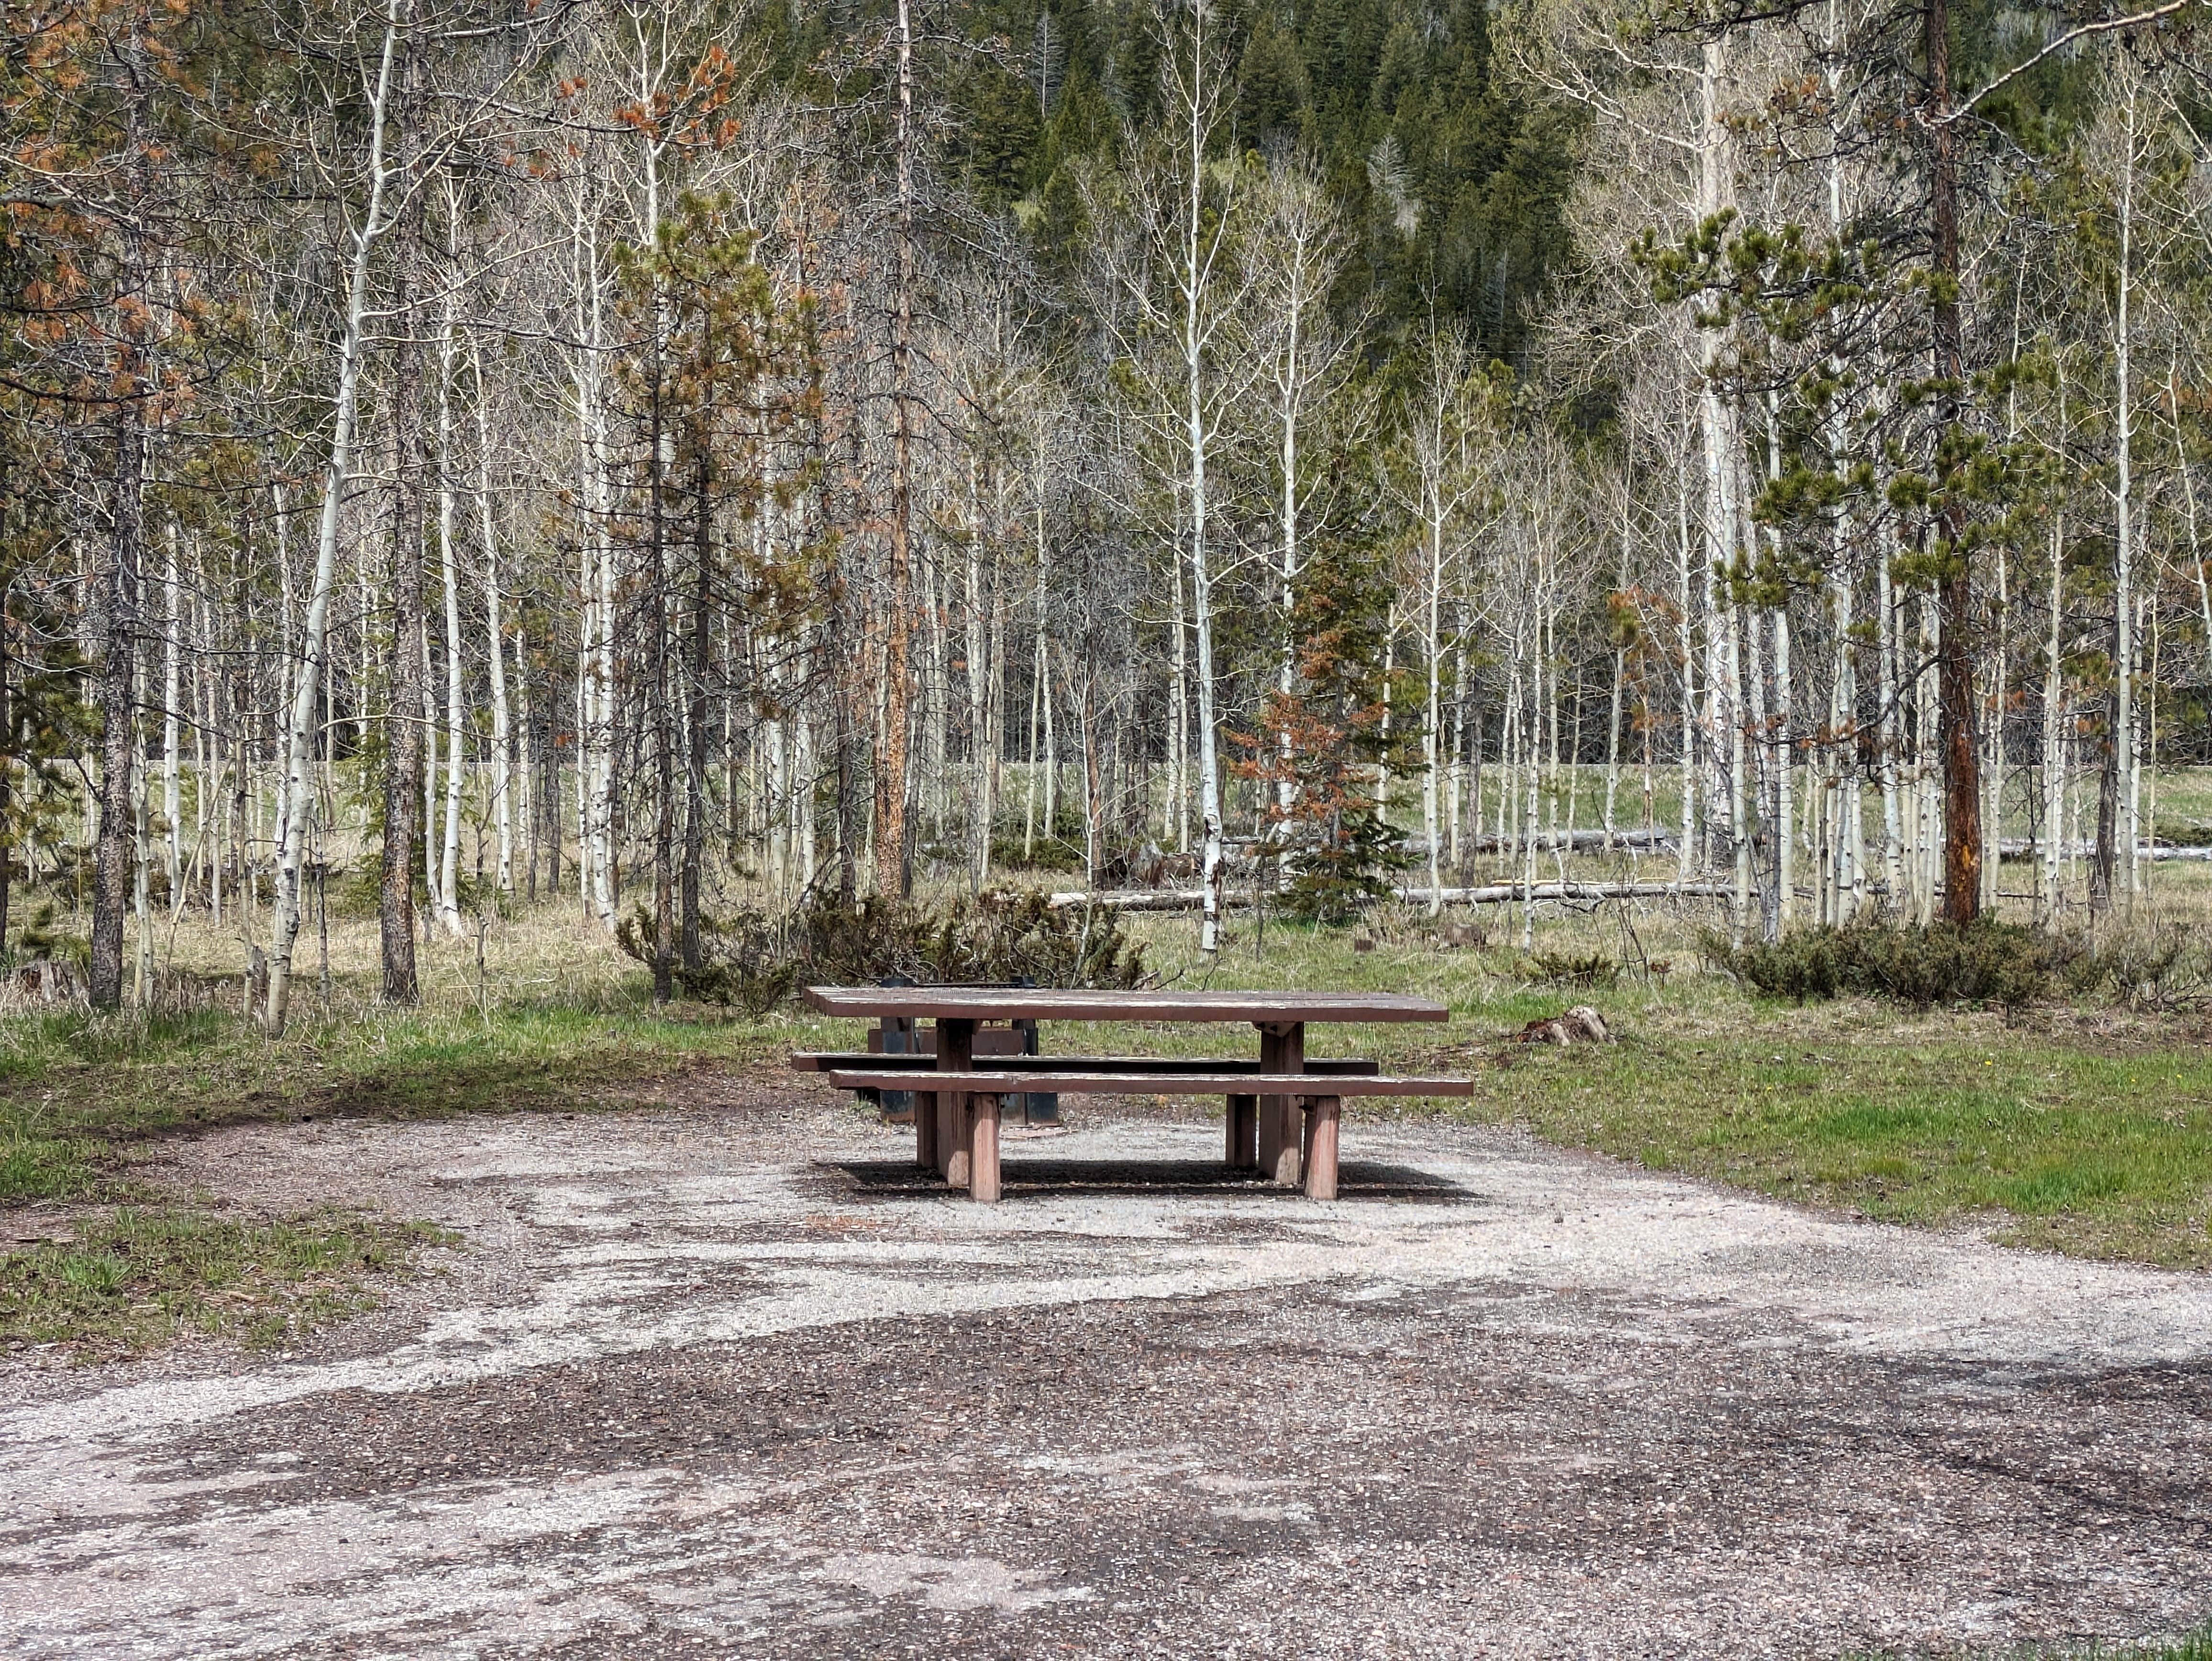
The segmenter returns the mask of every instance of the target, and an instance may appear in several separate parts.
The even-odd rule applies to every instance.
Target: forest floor
[[[158,1144],[133,1179],[274,1216],[325,1206],[423,1219],[441,1232],[371,1313],[257,1351],[203,1337],[95,1367],[0,1361],[0,1649],[13,1656],[1217,1656],[2018,1654],[2014,1646],[2172,1635],[2212,1616],[2212,1279],[1995,1245],[1979,1226],[1904,1229],[1547,1147],[1513,1128],[1352,1120],[1344,1199],[1328,1207],[1222,1175],[1216,1123],[1118,1104],[1008,1149],[1006,1202],[980,1209],[917,1179],[910,1142],[805,1078],[719,1064],[696,1068],[619,1112],[236,1123]]]

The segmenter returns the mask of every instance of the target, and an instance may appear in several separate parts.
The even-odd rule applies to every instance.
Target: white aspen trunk
[[[1542,758],[1541,725],[1544,709],[1540,687],[1540,657],[1537,695],[1528,702],[1529,727],[1524,746],[1523,823],[1522,842],[1522,920],[1521,947],[1525,952],[1533,948],[1533,912],[1537,859],[1537,827],[1539,817],[1540,769]]]
[[[2180,405],[2177,362],[2170,364],[2168,411],[2173,414],[2176,454],[2184,458],[2176,467],[2183,490],[2185,529],[2190,551],[2190,567],[2198,594],[2209,651],[2212,649],[2212,581],[2208,581],[2206,562],[2201,539],[2199,508],[2193,469],[2187,464],[2185,442],[2179,419]]]
[[[1059,762],[1056,745],[1055,699],[1049,673],[1049,660],[1047,642],[1041,629],[1038,644],[1037,662],[1044,686],[1042,711],[1044,754],[1044,785],[1042,811],[1047,836],[1056,838],[1059,793]]]
[[[1732,619],[1725,631],[1715,625],[1720,616],[1713,573],[1732,564],[1738,542],[1735,485],[1741,447],[1733,414],[1717,380],[1723,344],[1714,330],[1699,331],[1699,428],[1705,472],[1705,611],[1708,619],[1705,733],[1710,766],[1707,786],[1709,838],[1724,824],[1731,849],[1743,841],[1743,821],[1735,806],[1741,782],[1725,775],[1741,747],[1730,730],[1740,726],[1735,714],[1741,685],[1733,672],[1735,628]],[[1711,40],[1703,46],[1699,86],[1701,123],[1696,204],[1700,220],[1709,220],[1733,205],[1731,140],[1721,113],[1721,79],[1724,70],[1724,42]]]
[[[1742,718],[1744,676],[1743,631],[1747,624],[1755,628],[1754,615],[1732,605],[1727,612],[1725,672],[1729,689],[1729,704],[1734,717],[1729,723],[1729,813],[1734,857],[1733,930],[1735,944],[1741,947],[1748,916],[1752,874],[1749,820],[1750,771],[1746,721]]]
[[[2041,916],[2046,922],[2057,918],[2062,900],[2062,861],[2066,837],[2064,785],[2065,749],[2063,662],[2063,556],[2066,517],[2062,506],[2053,517],[2050,543],[2049,630],[2044,688],[2043,740],[2043,826]],[[2063,435],[2063,382],[2061,429]]]
[[[276,539],[275,561],[279,578],[280,623],[278,639],[284,643],[277,655],[278,672],[275,709],[289,707],[293,687],[289,646],[295,631],[295,593],[289,562],[287,516],[280,511],[275,516]],[[271,847],[280,846],[289,805],[289,778],[280,763],[276,782],[275,838]],[[281,749],[281,737],[274,747]]]
[[[1878,733],[1880,782],[1882,802],[1884,873],[1889,905],[1900,918],[1905,915],[1899,771],[1902,729],[1899,701],[1901,692],[1899,656],[1899,624],[1889,568],[1894,551],[1893,532],[1885,534],[1885,545],[1877,558],[1878,664],[1881,716]]]
[[[1679,774],[1680,836],[1678,846],[1678,880],[1687,882],[1697,865],[1698,691],[1695,678],[1696,655],[1692,606],[1693,549],[1689,518],[1690,491],[1686,450],[1678,466],[1677,565],[1678,653],[1680,668],[1680,704]]]
[[[384,127],[396,47],[406,0],[392,0],[386,18],[376,89],[370,104],[369,195],[361,225],[356,229],[333,410],[331,446],[325,481],[315,572],[302,636],[300,664],[285,729],[286,772],[290,799],[301,807],[289,815],[278,855],[264,1027],[273,1035],[282,1033],[286,1022],[293,952],[301,917],[301,861],[305,847],[317,694],[325,652],[330,594],[335,583],[341,508],[351,467],[373,246],[382,232],[386,173],[384,160]]]
[[[1856,657],[1850,645],[1854,620],[1855,586],[1849,573],[1838,573],[1835,586],[1837,658],[1832,730],[1839,736],[1843,752],[1837,761],[1837,828],[1834,838],[1835,897],[1832,921],[1841,924],[1851,922],[1857,911],[1862,841],[1862,806],[1856,764],[1857,690],[1856,681]]]
[[[812,727],[802,703],[795,712],[793,725],[793,760],[790,808],[793,832],[797,849],[799,883],[801,893],[812,890],[818,871],[818,846],[814,805],[815,767]]]
[[[478,444],[477,490],[486,611],[486,654],[492,713],[492,804],[497,838],[497,884],[503,895],[514,893],[514,871],[515,795],[510,756],[512,731],[503,638],[501,577],[491,478],[491,449],[488,393],[482,366],[480,344],[472,338],[471,347]],[[527,764],[520,770],[523,781],[529,777]]]
[[[536,861],[541,822],[532,739],[533,730],[529,676],[523,628],[519,622],[514,636],[514,687],[516,761],[511,778],[514,816],[525,826],[528,843],[526,880],[535,898]],[[557,816],[557,790],[553,810]],[[557,818],[548,821],[557,827]]]
[[[1775,740],[1771,754],[1775,772],[1776,808],[1774,833],[1778,839],[1778,921],[1785,932],[1796,921],[1794,848],[1796,833],[1795,734],[1791,719],[1793,692],[1790,630],[1786,608],[1777,608],[1772,613]]]
[[[217,712],[211,676],[211,640],[204,602],[195,608],[199,667],[195,671],[195,806],[198,854],[208,869],[210,920],[219,930],[221,925],[220,828],[214,779],[219,751],[216,719]],[[195,560],[195,598],[203,591],[204,573]]]
[[[1043,691],[1042,641],[1040,637],[1032,654],[1034,670],[1027,730],[1024,826],[1023,856],[1025,866],[1033,861],[1040,788],[1039,712]]]
[[[170,886],[170,905],[173,920],[182,914],[185,893],[181,837],[180,763],[179,707],[180,692],[180,646],[178,608],[180,588],[177,527],[173,518],[167,528],[166,598],[163,611],[162,776],[163,813],[166,823],[166,873]],[[276,498],[281,506],[283,497],[279,485]]]
[[[1993,911],[1998,904],[2004,773],[2007,762],[2005,726],[2010,604],[2008,550],[2001,543],[1996,549],[1997,603],[1992,645],[1992,687],[1990,699],[1984,759],[1985,800],[1983,812],[1982,908]]]
[[[606,531],[611,499],[606,463],[608,443],[598,354],[603,310],[595,265],[590,297],[592,394],[591,411],[589,496],[592,529],[591,539],[592,601],[596,622],[588,677],[592,739],[589,756],[588,793],[584,807],[591,851],[587,867],[591,908],[605,931],[615,931],[619,887],[613,833],[613,728],[616,717],[613,633],[617,591],[615,548]]]
[[[436,661],[431,652],[427,617],[419,629],[425,672],[422,697],[421,717],[424,725],[423,801],[422,832],[425,885],[429,902],[423,913],[427,940],[429,920],[440,909],[440,852],[437,808],[441,724],[433,674]]]
[[[1281,493],[1279,506],[1280,557],[1279,605],[1281,642],[1277,690],[1286,705],[1297,691],[1295,633],[1295,583],[1298,570],[1297,468],[1302,310],[1303,261],[1294,259],[1291,265],[1292,289],[1287,309],[1285,355],[1279,386],[1281,391],[1279,449]],[[1294,786],[1291,777],[1291,743],[1287,726],[1279,737],[1282,775],[1277,782],[1277,806],[1286,817],[1294,801]]]
[[[991,829],[988,761],[988,666],[986,652],[981,561],[982,524],[977,464],[971,450],[968,464],[968,520],[964,563],[964,638],[970,779],[970,856],[969,861],[971,891],[979,890],[988,878]]]
[[[132,793],[134,842],[133,910],[137,934],[132,1002],[142,1012],[151,1008],[155,969],[150,898],[151,846],[149,795],[152,782],[142,769],[133,768],[138,775]],[[137,754],[137,744],[134,735],[133,755]]]
[[[1449,820],[1448,831],[1450,862],[1455,872],[1463,872],[1462,800],[1468,787],[1466,724],[1468,678],[1466,642],[1467,627],[1463,605],[1454,644],[1454,696],[1449,783]],[[1474,819],[1480,825],[1479,800],[1473,810]]]
[[[1188,652],[1188,632],[1181,555],[1179,550],[1173,564],[1171,591],[1173,638],[1171,657],[1173,680],[1170,721],[1168,790],[1163,834],[1182,855],[1189,850],[1188,793],[1189,721]]]
[[[1205,71],[1204,33],[1207,12],[1202,6],[1194,13],[1196,31],[1188,108],[1188,171],[1180,285],[1182,302],[1182,345],[1185,380],[1192,586],[1192,618],[1194,637],[1199,807],[1203,838],[1201,885],[1204,895],[1200,949],[1209,956],[1218,951],[1222,916],[1223,812],[1217,752],[1212,579],[1208,543],[1210,433],[1206,425],[1204,378],[1207,327],[1201,317],[1201,303],[1211,266],[1203,204],[1208,106],[1199,82]]]
[[[2135,631],[2132,358],[2131,301],[2137,99],[2135,78],[2130,75],[2123,104],[2124,147],[2118,215],[2117,296],[2113,343],[2117,394],[2115,417],[2116,510],[2115,630],[2116,730],[2113,739],[2124,771],[2120,867],[2116,876],[2122,908],[2130,914],[2139,890],[2140,785],[2135,709]]]
[[[1029,766],[1024,846],[1024,863],[1032,859],[1040,792],[1040,720],[1046,708],[1048,543],[1047,538],[1044,459],[1041,440],[1036,464],[1033,509],[1035,544],[1033,677],[1027,749]],[[1046,836],[1054,835],[1049,806],[1046,812]]]
[[[1006,720],[1006,623],[1004,543],[1000,556],[993,559],[987,605],[988,622],[986,636],[987,672],[986,738],[987,760],[983,780],[984,803],[983,874],[987,882],[991,875],[992,843],[1002,797]],[[993,522],[995,538],[1011,528],[1003,470],[995,479],[996,506]]]
[[[357,754],[365,749],[368,740],[370,721],[367,691],[373,684],[374,654],[369,621],[377,612],[376,598],[368,569],[368,556],[365,538],[356,549],[356,573],[359,624],[356,631],[358,656],[356,687],[360,690],[355,722]]]
[[[949,600],[940,581],[949,587],[950,581],[933,557],[923,563],[926,628],[926,661],[924,680],[925,764],[921,782],[929,822],[941,837],[948,814],[949,794],[947,746],[950,703]]]
[[[1614,846],[1616,800],[1620,770],[1620,727],[1623,707],[1626,654],[1625,648],[1617,647],[1614,652],[1608,715],[1607,758],[1602,817],[1603,848],[1609,855]],[[1623,472],[1620,562],[1615,586],[1617,593],[1628,589],[1632,524],[1633,479],[1626,472]]]
[[[1439,801],[1441,747],[1442,590],[1444,571],[1443,505],[1440,493],[1433,501],[1428,528],[1429,553],[1424,622],[1424,638],[1427,694],[1423,722],[1423,812],[1431,891],[1429,914],[1437,916],[1443,910]]]
[[[1517,811],[1519,776],[1518,773],[1522,697],[1517,649],[1510,661],[1516,666],[1509,677],[1508,694],[1500,730],[1500,789],[1494,845],[1498,856],[1497,872],[1501,879],[1511,875],[1515,849],[1508,838],[1510,816]]]
[[[437,471],[437,532],[443,587],[446,665],[447,772],[442,848],[434,885],[434,900],[440,922],[451,937],[458,938],[465,932],[458,906],[457,877],[465,764],[462,642],[459,613],[458,552],[454,535],[455,493],[453,472],[452,400],[456,347],[453,290],[449,288],[442,309],[438,357],[439,384],[436,419]],[[434,820],[426,818],[426,834]]]
[[[1389,825],[1393,779],[1389,758],[1394,733],[1395,652],[1398,624],[1398,611],[1395,601],[1386,609],[1385,648],[1381,696],[1382,712],[1379,730],[1383,758],[1377,764],[1376,812],[1379,821]]]

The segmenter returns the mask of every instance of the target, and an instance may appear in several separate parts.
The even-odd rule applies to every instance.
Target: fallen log
[[[1601,829],[1580,829],[1571,831],[1538,831],[1531,837],[1507,837],[1502,843],[1496,833],[1476,833],[1465,839],[1464,846],[1475,854],[1494,854],[1504,849],[1518,852],[1527,849],[1532,840],[1537,852],[1601,850],[1607,845],[1606,833]],[[1612,848],[1621,850],[1671,851],[1677,846],[1674,833],[1662,830],[1616,830],[1612,836]],[[1401,843],[1401,850],[1414,856],[1425,856],[1427,851],[1426,837],[1412,836]]]
[[[1474,887],[1443,887],[1440,898],[1446,904],[1482,904],[1532,901],[1599,901],[1617,899],[1677,897],[1703,898],[1729,897],[1735,891],[1732,885],[1715,883],[1615,882],[1607,883],[1555,882],[1534,885],[1507,883]],[[1395,889],[1395,897],[1405,901],[1430,901],[1439,897],[1435,891],[1425,886]]]
[[[1480,904],[1516,902],[1526,897],[1534,903],[1670,897],[1704,898],[1728,897],[1735,892],[1732,885],[1715,883],[1616,882],[1550,882],[1533,886],[1511,882],[1476,887],[1446,887],[1441,891],[1443,904]],[[1103,910],[1159,912],[1200,909],[1205,902],[1203,890],[1158,890],[1099,892],[1068,891],[1051,893],[1048,904],[1056,910],[1092,905]],[[1425,886],[1401,886],[1393,890],[1393,897],[1406,903],[1431,901],[1433,891]],[[1249,908],[1254,901],[1249,889],[1224,891],[1223,908]]]
[[[2148,861],[2212,861],[2212,847],[2190,846],[2149,841],[2138,843],[2137,857]],[[1998,844],[2000,856],[2017,859],[2043,853],[2045,847],[2027,838],[2002,838]],[[2096,850],[2094,843],[2062,843],[2059,852],[2062,858],[2094,858]]]

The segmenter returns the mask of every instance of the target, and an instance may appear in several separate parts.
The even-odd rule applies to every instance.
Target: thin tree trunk
[[[1979,753],[1976,740],[1971,573],[1965,508],[1954,490],[1941,513],[1942,537],[1948,545],[1948,566],[1939,583],[1941,660],[1938,666],[1939,743],[1942,757],[1944,916],[1954,924],[1972,922],[1981,911]],[[1955,130],[1953,120],[1948,0],[1926,0],[1924,40],[1929,85],[1931,172],[1929,198],[1936,281],[1930,285],[1934,364],[1939,420],[1947,430],[1958,427],[1965,382]]]
[[[2112,740],[2122,774],[2123,810],[2118,815],[2118,866],[2114,881],[2122,911],[2131,911],[2141,885],[2138,867],[2140,829],[2139,748],[2136,733],[2135,524],[2131,306],[2132,295],[2136,96],[2131,76],[2123,101],[2124,154],[2118,219],[2117,302],[2113,337],[2116,398],[2114,430],[2116,522],[2114,626],[2115,729]]]
[[[892,342],[894,444],[885,642],[882,683],[886,703],[876,769],[876,799],[872,830],[878,892],[902,898],[911,891],[912,867],[908,818],[910,703],[909,670],[912,401],[911,341],[915,274],[914,155],[914,61],[910,0],[897,0],[896,30],[897,113],[896,131],[897,207],[896,279]]]
[[[439,919],[449,935],[458,939],[464,931],[458,905],[457,873],[465,760],[464,737],[464,671],[459,606],[459,573],[454,526],[456,503],[453,463],[453,399],[456,348],[453,289],[449,286],[442,307],[437,360],[438,386],[436,417],[437,527],[444,606],[447,751],[444,824],[441,854],[437,872],[436,900]],[[448,256],[453,252],[449,219]]]
[[[515,888],[514,869],[516,774],[511,757],[513,732],[506,671],[501,564],[492,487],[489,397],[482,366],[480,344],[472,338],[471,347],[478,444],[477,490],[486,611],[486,656],[492,715],[492,803],[497,837],[497,883],[501,892],[512,896]],[[527,782],[527,764],[520,768],[520,777]]]
[[[418,719],[428,691],[422,636],[422,350],[417,338],[422,207],[420,191],[411,193],[399,231],[397,278],[399,341],[395,350],[391,404],[397,454],[395,502],[388,571],[392,662],[389,685],[380,918],[384,997],[388,1003],[411,1004],[418,1000],[412,872],[421,824],[424,733]],[[401,180],[411,182],[416,167],[416,70],[411,44],[404,52],[404,87],[398,95]]]
[[[292,803],[278,856],[264,1027],[273,1035],[281,1034],[286,1024],[293,952],[301,918],[301,874],[317,698],[327,649],[328,611],[336,581],[341,512],[351,472],[360,377],[364,355],[371,250],[384,228],[384,121],[404,0],[395,0],[387,20],[375,96],[372,99],[368,201],[356,240],[349,271],[345,326],[341,339],[330,456],[325,473],[315,566],[300,649],[300,662],[284,734],[286,766]],[[412,928],[408,935],[409,983],[412,983]]]

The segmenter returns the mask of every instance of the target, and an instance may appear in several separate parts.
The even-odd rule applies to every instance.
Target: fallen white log
[[[1541,883],[1528,891],[1525,885],[1508,883],[1474,887],[1445,887],[1441,897],[1448,904],[1479,904],[1516,902],[1527,895],[1533,902],[1679,897],[1698,898],[1728,897],[1734,892],[1732,885],[1713,883],[1616,882],[1613,883]],[[1202,890],[1159,890],[1101,892],[1066,891],[1051,893],[1048,903],[1056,910],[1090,905],[1113,911],[1172,911],[1195,909],[1204,904]],[[1394,897],[1403,902],[1427,902],[1432,897],[1430,888],[1401,886],[1392,890]],[[1249,908],[1253,897],[1249,891],[1231,891],[1223,895],[1223,905]]]
[[[2184,846],[2154,842],[2138,843],[2137,858],[2150,861],[2212,861],[2212,847]],[[2002,838],[1998,844],[2002,857],[2021,858],[2044,852],[2043,846],[2026,838]],[[2096,854],[2095,843],[2084,842],[2060,846],[2061,858],[2093,859]]]
[[[1464,846],[1474,854],[1494,854],[1503,848],[1518,850],[1526,848],[1532,839],[1538,852],[1555,852],[1563,849],[1576,851],[1602,849],[1606,845],[1606,833],[1601,829],[1579,829],[1573,831],[1542,831],[1529,838],[1507,837],[1502,844],[1495,833],[1478,833],[1468,837]],[[1674,834],[1665,830],[1640,829],[1614,830],[1611,843],[1615,849],[1650,851],[1672,850],[1676,846]],[[1428,848],[1425,837],[1407,837],[1400,846],[1408,855],[1425,857]]]
[[[1552,882],[1529,885],[1509,883],[1473,887],[1444,887],[1440,893],[1443,904],[1479,904],[1534,901],[1599,901],[1616,899],[1676,897],[1707,898],[1727,897],[1734,893],[1733,885],[1714,883],[1617,882],[1612,883]],[[1430,901],[1437,897],[1435,891],[1423,886],[1395,889],[1395,897],[1403,901]]]
[[[1048,903],[1054,910],[1091,906],[1100,910],[1120,911],[1166,911],[1201,908],[1204,903],[1204,890],[1121,891],[1100,892],[1073,891],[1052,892]],[[1231,890],[1222,894],[1223,906],[1249,906],[1252,897],[1249,890],[1241,892]]]

